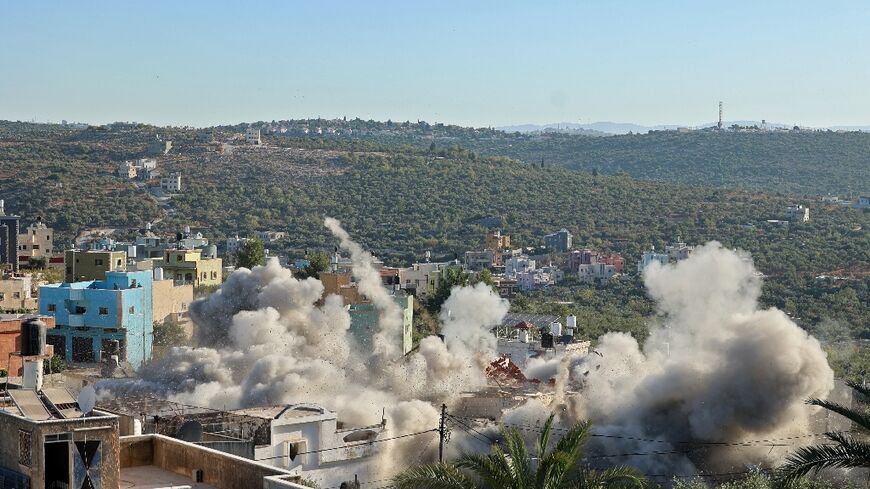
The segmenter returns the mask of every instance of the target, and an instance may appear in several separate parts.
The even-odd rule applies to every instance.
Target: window
[[[176,261],[182,261],[182,256],[180,255],[176,255]]]
[[[103,260],[101,259],[95,259],[94,261],[94,265],[98,266],[102,266],[103,264]]]
[[[0,292],[0,301],[4,300],[5,298],[5,293]]]
[[[51,240],[51,236],[49,235],[47,235],[45,239],[47,240],[45,241],[49,241]]]
[[[55,312],[56,310],[56,304],[51,304],[51,303],[47,305],[47,310],[50,312]]]
[[[108,314],[108,308],[106,307],[99,307],[99,315],[103,316],[107,316]]]
[[[17,292],[13,292],[13,298],[18,299],[22,298],[21,297],[21,293],[16,291]]]
[[[116,263],[116,266],[120,267],[122,264],[122,260],[120,259],[118,259]]]
[[[131,314],[135,314],[135,306],[130,306],[128,311],[130,315]]]
[[[32,453],[32,432],[23,430],[19,430],[19,461],[18,459],[19,464],[27,467],[31,467]]]
[[[39,250],[40,246],[35,244],[35,245],[32,246],[32,249],[35,250]]]

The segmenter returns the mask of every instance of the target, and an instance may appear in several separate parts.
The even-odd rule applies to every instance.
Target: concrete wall
[[[120,468],[150,465],[184,476],[190,477],[198,469],[203,470],[204,482],[219,489],[249,489],[259,487],[295,487],[286,485],[276,485],[266,486],[265,478],[273,476],[285,477],[293,475],[277,468],[225,453],[160,435],[144,435],[120,438]]]
[[[110,416],[103,416],[70,420],[54,420],[39,422],[13,415],[0,409],[0,466],[26,475],[31,478],[31,487],[40,488],[45,486],[45,469],[47,464],[51,464],[52,460],[45,460],[44,444],[46,435],[53,434],[69,433],[72,439],[69,444],[70,451],[76,456],[74,441],[92,441],[99,440],[102,458],[100,468],[102,487],[107,488],[120,487],[120,467],[117,449],[119,436],[117,418]],[[19,431],[29,432],[31,437],[31,462],[29,467],[19,464]]]
[[[10,356],[11,353],[20,351],[21,324],[26,316],[20,318],[0,320],[0,368],[6,369],[11,376],[18,376],[22,375],[22,361],[20,356]],[[54,318],[50,316],[42,316],[38,318],[46,323],[47,329],[52,329],[55,325]],[[48,344],[46,354],[53,354],[53,348]]]
[[[187,321],[186,318],[189,305],[193,302],[193,284],[188,284],[175,286],[174,281],[170,279],[153,281],[152,307],[153,322],[163,322],[167,320],[177,321],[182,323]]]

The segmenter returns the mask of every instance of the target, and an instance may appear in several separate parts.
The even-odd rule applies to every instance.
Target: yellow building
[[[498,229],[487,234],[485,244],[486,244],[485,248],[494,251],[499,251],[511,248],[511,239],[510,235],[502,235]]]
[[[106,280],[106,271],[117,271],[122,272],[126,271],[127,265],[127,256],[125,251],[117,251],[93,250],[85,251],[67,250],[65,253],[65,282],[72,282],[98,280]]]
[[[164,278],[174,280],[176,284],[191,284],[195,287],[218,285],[222,284],[222,260],[218,258],[202,258],[200,250],[191,250],[179,249],[177,250],[166,250],[163,263]]]

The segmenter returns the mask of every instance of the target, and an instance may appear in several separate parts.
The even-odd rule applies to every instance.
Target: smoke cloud
[[[685,451],[687,455],[614,458],[609,461],[627,463],[658,473],[694,473],[694,464],[705,470],[731,468],[750,462],[759,463],[771,455],[770,447],[736,449],[702,442],[725,442],[804,434],[807,428],[809,411],[802,402],[809,397],[824,397],[833,387],[833,373],[818,342],[777,309],[759,309],[761,281],[748,254],[724,249],[719,243],[713,242],[698,248],[689,259],[664,267],[656,263],[646,269],[644,279],[650,296],[657,301],[662,325],[652,330],[642,349],[634,338],[622,333],[608,333],[599,338],[594,353],[571,359],[558,377],[580,393],[564,398],[572,419],[592,419],[597,431],[623,438],[596,439],[599,450],[611,453],[669,450],[666,445],[627,438],[670,440],[670,450]],[[534,364],[538,375],[558,370],[556,361]]]

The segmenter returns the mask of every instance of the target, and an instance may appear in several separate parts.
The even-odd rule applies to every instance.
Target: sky
[[[631,1],[627,0],[522,2],[514,1],[245,1],[3,2],[0,11],[0,119],[102,123],[124,121],[196,126],[312,117],[441,122],[482,127],[532,123],[615,121],[636,123],[696,125],[716,120],[719,100],[725,102],[725,120],[759,120],[813,126],[870,125],[870,1]]]

